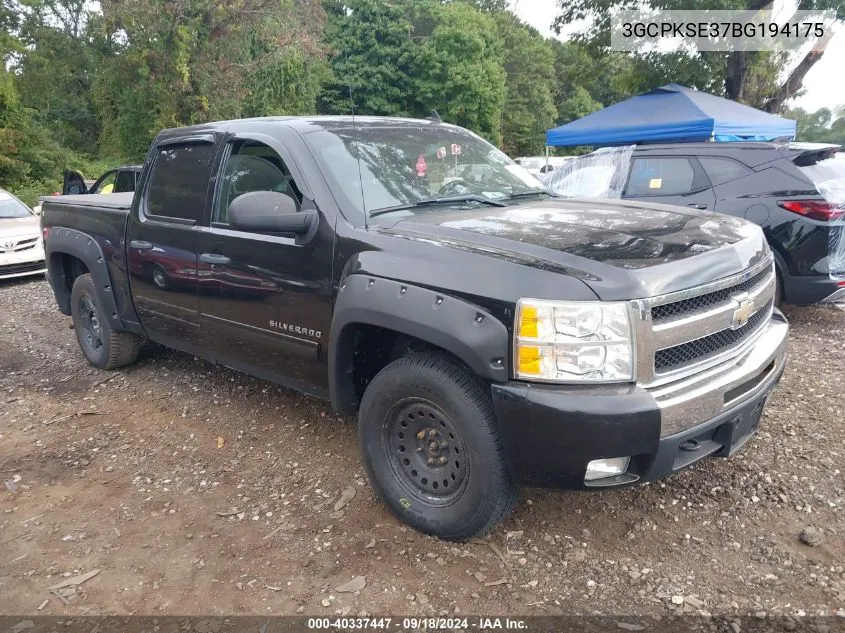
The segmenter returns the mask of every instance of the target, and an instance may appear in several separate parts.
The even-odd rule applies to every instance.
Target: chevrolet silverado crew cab
[[[135,193],[56,197],[44,202],[42,221],[50,281],[60,312],[72,316],[80,348],[91,365],[110,370],[133,363],[142,340],[149,340],[329,400],[338,414],[357,415],[360,450],[374,489],[396,515],[420,531],[459,541],[491,529],[513,509],[520,484],[575,489],[604,490],[665,477],[709,456],[729,457],[754,434],[767,400],[785,368],[788,324],[775,305],[774,259],[759,227],[745,220],[692,209],[650,203],[556,198],[500,151],[469,131],[437,121],[388,118],[298,117],[230,121],[163,131],[153,141]]]

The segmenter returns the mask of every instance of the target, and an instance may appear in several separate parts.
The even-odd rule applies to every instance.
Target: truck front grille
[[[633,301],[632,306],[635,315],[637,382],[645,388],[657,388],[686,378],[723,362],[728,362],[748,349],[764,330],[772,314],[776,287],[776,279],[773,260],[771,256],[740,273],[685,290]]]
[[[692,341],[657,351],[655,355],[654,369],[656,374],[662,374],[684,366],[693,362],[697,362],[725,351],[736,345],[757,331],[763,322],[768,319],[773,305],[771,301],[765,306],[752,315],[744,326],[736,329],[726,329]]]
[[[661,305],[655,306],[651,309],[652,322],[658,323],[677,318],[682,318],[693,313],[700,312],[727,301],[731,296],[741,292],[749,292],[765,281],[771,274],[771,270],[766,268],[747,280],[732,286],[690,298]]]

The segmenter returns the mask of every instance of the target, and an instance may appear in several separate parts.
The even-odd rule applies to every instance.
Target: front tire
[[[379,372],[367,387],[362,400],[358,418],[360,448],[374,489],[396,516],[419,531],[448,540],[460,541],[488,532],[511,512],[518,498],[518,487],[509,475],[500,434],[486,386],[469,370],[440,352],[413,353],[391,363]]]
[[[130,333],[113,331],[107,320],[91,274],[84,274],[75,279],[71,293],[71,313],[75,331],[79,345],[88,362],[97,368],[111,370],[133,363],[137,359],[142,339]]]

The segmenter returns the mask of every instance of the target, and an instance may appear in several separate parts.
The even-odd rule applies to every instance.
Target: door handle
[[[224,255],[217,253],[203,253],[199,256],[199,260],[204,263],[215,265],[225,265],[231,262],[230,258]]]
[[[130,248],[141,251],[153,250],[153,244],[147,241],[133,240],[129,242]]]
[[[692,203],[687,205],[689,207],[701,210],[705,210],[708,208],[706,204],[700,204]]]

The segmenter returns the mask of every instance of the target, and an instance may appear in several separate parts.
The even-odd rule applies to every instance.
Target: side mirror
[[[248,232],[261,233],[291,233],[299,235],[308,233],[316,219],[316,212],[312,211],[297,212],[296,204],[292,197],[285,194],[269,191],[256,191],[240,195],[231,202],[228,209],[228,222],[232,228]]]

